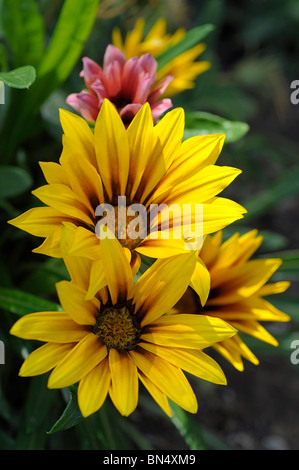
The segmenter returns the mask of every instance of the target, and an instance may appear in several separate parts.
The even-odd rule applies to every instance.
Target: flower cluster
[[[238,334],[244,332],[275,345],[275,340],[258,321],[286,321],[289,317],[273,307],[263,296],[285,291],[289,283],[265,284],[279,266],[281,260],[267,259],[249,260],[262,241],[255,231],[242,236],[236,235],[222,243],[222,229],[244,216],[246,210],[236,202],[219,195],[241,173],[238,169],[217,164],[226,137],[221,134],[198,136],[184,140],[184,111],[181,107],[170,110],[161,118],[162,114],[172,106],[170,99],[163,96],[190,87],[194,76],[206,69],[208,64],[193,62],[204,46],[198,45],[157,73],[157,63],[154,56],[179,40],[185,33],[179,30],[174,36],[165,35],[165,21],[159,20],[142,43],[144,22],[140,20],[123,44],[118,30],[113,33],[114,46],[109,45],[105,53],[103,68],[89,58],[83,58],[84,67],[82,73],[87,89],[69,96],[67,101],[81,116],[61,109],[60,116],[63,133],[63,149],[59,162],[40,162],[46,184],[32,192],[42,204],[11,220],[11,224],[44,240],[33,252],[61,259],[69,272],[70,280],[60,281],[56,287],[62,310],[33,313],[20,318],[11,329],[12,335],[45,343],[27,357],[20,370],[22,377],[49,373],[48,388],[64,388],[78,383],[78,403],[84,417],[100,409],[108,395],[121,414],[127,416],[133,412],[138,403],[140,381],[167,415],[171,415],[168,398],[191,413],[197,412],[197,399],[183,371],[216,384],[227,384],[221,367],[203,350],[212,346],[238,369],[243,370],[242,356],[255,364],[259,362]],[[194,66],[185,68],[189,60]]]

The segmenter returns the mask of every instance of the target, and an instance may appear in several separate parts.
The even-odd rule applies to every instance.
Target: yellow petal
[[[39,164],[41,168],[45,178],[48,184],[63,184],[69,186],[70,186],[70,183],[68,175],[64,168],[59,164],[54,162],[39,162]]]
[[[203,245],[200,251],[200,257],[208,268],[211,269],[214,265],[216,263],[219,251],[219,248],[221,244],[222,240],[222,231],[218,231],[215,235],[208,235],[205,237]]]
[[[238,371],[242,372],[244,369],[244,365],[242,360],[242,356],[243,357],[255,365],[259,365],[259,360],[257,358],[240,338],[238,334],[233,337],[220,343],[217,343],[212,347],[238,370]]]
[[[66,220],[74,219],[79,221],[84,222],[89,225],[93,225],[93,217],[80,199],[68,186],[60,184],[53,184],[47,185],[41,187],[31,192],[44,203],[67,215]]]
[[[218,364],[211,358],[203,352],[198,350],[189,350],[177,348],[170,348],[148,343],[140,343],[140,347],[158,356],[163,358],[179,368],[184,370],[189,373],[208,381],[222,385],[226,384],[226,379],[222,370]]]
[[[203,234],[205,235],[221,230],[225,227],[239,219],[243,218],[243,214],[246,213],[246,209],[245,209],[237,203],[231,200],[224,198],[216,197],[211,200],[203,204]]]
[[[159,203],[165,194],[169,193],[173,188],[191,175],[198,174],[203,168],[216,162],[224,144],[225,135],[219,134],[215,134],[213,135],[193,137],[184,141],[175,156],[174,160],[167,173],[155,191],[151,201],[154,202]]]
[[[166,34],[167,30],[167,24],[165,19],[163,18],[158,18],[147,34],[144,40],[147,41],[155,40],[155,39],[163,37]],[[145,23],[143,19],[143,27],[145,26]],[[135,26],[135,30],[137,26],[137,21]],[[140,30],[142,22],[139,26]],[[142,29],[143,32],[143,28]]]
[[[83,416],[86,417],[99,410],[106,398],[108,393],[111,381],[111,376],[108,359],[104,359],[94,368],[80,380],[78,391],[78,402],[80,410]]]
[[[133,200],[151,155],[154,141],[153,126],[153,121],[150,107],[147,102],[139,111],[130,124],[127,130],[127,134],[130,148],[130,167],[128,183],[128,193],[130,196],[131,200]]]
[[[281,260],[277,259],[261,259],[257,260],[251,260],[243,265],[237,266],[229,270],[225,269],[218,273],[216,278],[212,278],[212,288],[218,288],[218,292],[217,297],[208,301],[212,305],[222,305],[237,301],[244,297],[249,297],[258,291],[268,280],[281,264]]]
[[[8,223],[25,231],[35,236],[40,237],[47,237],[59,226],[62,221],[67,219],[66,215],[51,207],[37,207],[31,209],[12,220],[8,221]]]
[[[145,23],[143,18],[138,18],[132,31],[129,31],[126,36],[124,48],[124,52],[127,58],[129,58],[137,55],[138,56],[140,41],[141,43]]]
[[[130,159],[129,145],[125,127],[118,113],[112,104],[105,98],[95,125],[95,139],[96,155],[102,180],[110,199],[116,194],[120,196],[125,195],[129,171]]]
[[[203,315],[181,314],[165,315],[160,318],[150,325],[142,336],[142,340],[163,346],[192,349],[203,349],[210,346],[214,343],[229,338],[238,332],[229,324],[220,319]]]
[[[112,31],[112,41],[113,45],[119,49],[119,50],[123,51],[123,44],[121,32],[119,28],[118,27],[114,27]]]
[[[248,320],[267,321],[279,321],[283,322],[290,321],[290,316],[279,310],[267,301],[255,295],[236,303],[221,306],[220,308],[215,307],[215,310],[211,310],[212,307],[209,308],[209,315],[215,316],[223,319],[227,321],[239,320],[240,321]]]
[[[252,363],[252,364],[256,365],[260,364],[258,359],[252,352],[240,337],[238,333],[235,336],[216,345],[213,346],[214,348],[219,345],[220,346],[221,345],[225,348],[235,357],[238,355],[243,357]],[[233,365],[236,367],[235,363]]]
[[[87,300],[89,300],[96,296],[97,293],[106,286],[107,286],[107,281],[104,268],[103,262],[102,260],[98,260],[93,262],[90,272],[90,276],[89,283],[85,298]]]
[[[52,372],[47,383],[49,388],[63,388],[74,384],[87,374],[107,356],[107,348],[99,342],[99,338],[92,333],[89,333],[81,340],[59,364],[55,368]]]
[[[86,159],[95,166],[97,166],[95,154],[94,143],[94,136],[88,124],[84,119],[77,115],[66,110],[60,109],[60,119],[64,134],[63,142],[65,148],[66,146],[71,150],[72,148],[74,152],[79,154],[82,158]]]
[[[84,330],[81,326],[74,322],[68,315],[63,312],[40,312],[36,313],[30,314],[19,319],[13,326],[10,331],[11,334],[24,339],[30,339],[47,342],[67,343],[79,341],[87,335],[88,331]]]
[[[186,254],[156,261],[138,280],[134,287],[134,294],[133,301],[135,304],[135,311],[141,321],[142,326],[149,324],[171,309],[176,304],[187,288],[194,270],[196,260],[193,253]]]
[[[130,296],[133,285],[133,277],[131,267],[124,250],[117,239],[112,234],[110,231],[105,232],[104,228],[102,225],[100,235],[101,257],[108,286],[113,304],[127,300]],[[108,235],[112,238],[105,237],[105,235]]]
[[[197,257],[195,268],[191,278],[190,286],[193,288],[200,298],[201,304],[203,306],[205,305],[209,295],[210,291],[210,274],[207,268],[203,262]]]
[[[79,287],[86,291],[88,290],[90,279],[90,273],[92,265],[92,260],[88,259],[82,252],[82,256],[77,256],[67,255],[67,254],[71,247],[78,228],[74,224],[70,223],[63,223],[61,231],[61,238],[60,242],[62,255],[63,259],[69,273],[71,280]]]
[[[96,321],[96,316],[100,309],[100,302],[95,298],[89,301],[85,300],[86,292],[71,282],[67,281],[60,281],[56,286],[58,296],[63,309],[74,321],[80,325],[94,325]]]
[[[69,154],[64,150],[60,159],[61,164],[67,174],[69,183],[71,188],[79,199],[89,210],[92,215],[94,215],[97,206],[104,202],[104,198],[102,181],[98,171],[92,164],[81,157],[80,154],[75,154],[73,151]]]
[[[80,226],[75,228],[72,238],[70,240],[66,249],[66,254],[74,256],[80,256],[89,258],[91,260],[98,260],[100,257],[100,242],[97,236],[91,231],[84,227]]]
[[[142,241],[135,251],[146,256],[153,258],[158,258],[160,259],[178,255],[182,255],[186,254],[186,242],[182,239],[175,239],[171,238],[169,239],[165,239],[157,238],[161,236],[161,232],[152,232],[147,238]]]
[[[263,297],[265,296],[282,293],[286,291],[290,286],[291,283],[287,281],[281,281],[279,282],[267,284],[261,287],[256,294]]]
[[[144,350],[140,351],[142,352],[132,351],[129,353],[133,361],[140,371],[147,377],[149,381],[153,382],[163,393],[180,406],[191,413],[197,413],[197,402],[193,391],[183,372],[178,368],[162,358]]]
[[[165,115],[154,127],[154,139],[155,144],[153,148],[151,156],[145,171],[144,172],[141,184],[142,190],[142,194],[138,194],[138,197],[141,203],[144,203],[145,199],[161,180],[170,166],[174,158],[175,154],[178,150],[181,144],[184,130],[184,112],[182,108],[176,108]]]
[[[40,347],[31,353],[26,359],[22,365],[20,370],[19,375],[24,377],[27,376],[34,376],[46,373],[57,365],[70,351],[74,347],[75,343],[58,344],[56,343],[47,343]]]
[[[252,320],[246,320],[244,321],[234,321],[230,322],[232,326],[239,330],[260,340],[270,344],[274,346],[278,346],[278,341],[260,324],[256,321]]]
[[[57,258],[61,258],[62,257],[61,246],[60,244],[61,240],[61,226],[58,226],[58,227],[54,229],[52,233],[48,236],[40,246],[32,250],[33,253],[36,253],[45,255],[51,257]]]
[[[140,380],[151,395],[164,412],[171,418],[172,414],[167,397],[152,381],[141,372],[139,372],[138,376]]]
[[[130,415],[136,408],[138,401],[138,381],[137,368],[130,356],[126,353],[120,353],[115,349],[111,349],[109,352],[109,365],[111,373],[113,396],[113,400],[114,404],[120,413],[124,416]]]
[[[195,201],[199,204],[209,200],[218,194],[226,188],[241,172],[240,170],[233,168],[210,165],[186,180],[182,175],[181,180],[172,191],[170,195],[163,201],[169,205],[174,204],[178,204],[182,206],[184,204],[191,204]]]

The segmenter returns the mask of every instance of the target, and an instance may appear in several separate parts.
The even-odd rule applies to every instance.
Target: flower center
[[[130,312],[127,307],[118,308],[112,307],[111,308],[107,308],[100,312],[97,318],[93,331],[103,342],[107,346],[108,350],[112,348],[116,349],[119,351],[124,351],[130,349],[135,345],[138,338],[139,330],[136,319]]]
[[[138,213],[138,209],[136,209],[137,215],[128,215],[135,211],[130,211],[130,207],[121,207],[119,210],[118,206],[111,206],[111,209],[102,216],[97,218],[97,223],[106,225],[119,241],[122,246],[127,248],[132,251],[136,248],[147,235],[147,214],[145,210]]]

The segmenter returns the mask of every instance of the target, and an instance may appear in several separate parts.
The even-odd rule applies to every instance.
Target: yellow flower
[[[32,208],[9,223],[37,237],[44,237],[45,241],[34,252],[61,258],[61,229],[65,222],[74,230],[70,241],[69,254],[86,256],[96,262],[101,259],[100,240],[96,232],[99,223],[103,223],[104,217],[96,211],[105,204],[109,204],[115,211],[115,234],[132,260],[132,268],[140,263],[139,253],[154,258],[162,258],[187,252],[184,238],[171,237],[182,223],[184,205],[202,205],[203,215],[202,232],[206,234],[219,230],[243,216],[245,209],[231,200],[216,196],[241,173],[239,169],[214,165],[223,146],[224,136],[219,134],[195,137],[182,142],[184,127],[184,113],[181,108],[170,111],[154,127],[149,104],[143,106],[127,129],[113,105],[106,99],[95,124],[94,134],[82,118],[66,111],[60,111],[63,130],[63,151],[59,163],[40,162],[47,184],[32,192],[46,206]],[[137,203],[149,211],[154,207],[162,208],[164,215],[174,203],[182,215],[177,217],[170,215],[169,232],[160,212],[150,218],[146,215],[142,229],[143,236],[134,237],[128,229],[132,216],[125,217],[125,227],[120,223],[118,198],[125,198],[127,207]],[[194,228],[197,216],[195,208],[183,228]]]
[[[144,38],[144,32],[145,20],[141,18],[136,21],[134,29],[127,33],[125,40],[123,41],[119,28],[113,29],[112,40],[113,44],[124,53],[127,58],[149,53],[156,57],[165,51],[170,47],[178,43],[184,38],[186,31],[182,28],[178,29],[173,35],[167,33],[167,25],[165,19],[159,18]],[[163,67],[157,73],[157,80],[161,80],[165,76],[170,75],[174,77],[173,81],[167,86],[167,96],[171,96],[180,92],[194,87],[194,81],[198,75],[209,69],[211,64],[207,61],[196,61],[199,55],[207,48],[202,42],[176,57]]]
[[[89,277],[90,261],[85,258],[65,256],[71,280],[57,283],[57,291],[63,311],[33,313],[20,318],[11,329],[11,334],[26,339],[38,340],[46,343],[28,355],[20,370],[20,376],[33,376],[52,371],[48,380],[48,388],[63,388],[78,383],[78,402],[83,416],[87,416],[99,409],[109,394],[115,406],[121,414],[127,416],[137,407],[139,379],[167,415],[171,415],[168,398],[186,410],[193,413],[197,411],[196,397],[182,369],[200,378],[220,384],[226,384],[225,376],[217,363],[201,350],[233,335],[236,331],[224,321],[206,316],[188,315],[163,315],[175,304],[186,289],[194,267],[194,257],[191,253],[157,261],[134,283],[129,261],[117,239],[102,239],[105,276],[101,288],[93,298],[85,300]]]
[[[259,323],[268,321],[273,322],[285,322],[290,320],[289,316],[276,308],[264,297],[270,295],[284,292],[291,284],[287,282],[266,283],[283,262],[279,259],[250,259],[262,243],[262,236],[258,236],[257,230],[253,230],[241,236],[237,233],[222,244],[222,231],[212,236],[207,236],[200,252],[201,263],[205,264],[210,274],[210,293],[206,305],[202,307],[197,296],[194,291],[198,290],[198,281],[193,274],[191,286],[173,311],[177,313],[180,311],[203,314],[222,319],[226,321],[239,331],[277,347],[278,341]],[[213,346],[220,353],[237,369],[241,372],[244,368],[242,357],[255,364],[260,363],[256,357],[241,338],[238,333],[233,337]]]

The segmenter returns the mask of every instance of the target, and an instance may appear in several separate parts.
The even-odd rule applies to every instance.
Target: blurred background
[[[2,129],[0,162],[18,168],[20,180],[18,192],[8,188],[5,173],[0,171],[1,248],[0,277],[0,337],[5,344],[5,365],[0,365],[0,449],[7,449],[127,449],[187,449],[193,447],[206,449],[299,450],[299,368],[290,361],[292,340],[299,340],[299,248],[298,244],[299,146],[298,134],[299,106],[291,103],[291,82],[299,78],[299,0],[251,0],[244,2],[229,0],[150,0],[101,0],[94,24],[86,36],[83,49],[73,61],[72,69],[38,101],[35,125],[18,140],[12,137],[14,124],[26,103],[23,90],[7,91],[7,104],[0,106],[0,122]],[[114,27],[119,26],[124,33],[133,27],[139,16],[145,17],[147,29],[160,17],[166,18],[170,33],[182,26],[188,30],[203,24],[213,24],[215,28],[204,41],[208,47],[200,58],[211,61],[212,68],[197,78],[196,87],[173,97],[174,106],[184,106],[186,111],[202,111],[214,114],[227,120],[247,123],[250,129],[242,138],[225,144],[218,163],[238,167],[244,172],[223,194],[244,205],[249,212],[244,219],[225,230],[225,236],[257,228],[265,237],[258,256],[282,257],[284,263],[272,280],[290,280],[292,284],[286,295],[277,295],[270,302],[293,317],[291,323],[267,325],[280,344],[277,348],[246,338],[246,342],[261,361],[259,367],[246,362],[244,372],[240,373],[213,351],[209,352],[223,368],[228,380],[227,388],[190,378],[199,402],[199,411],[187,424],[188,432],[161,412],[147,395],[143,396],[139,408],[127,419],[120,419],[116,412],[103,408],[102,412],[61,431],[47,434],[63,412],[71,396],[67,391],[46,390],[47,377],[28,379],[18,377],[18,371],[29,343],[9,336],[8,331],[20,313],[17,302],[5,305],[5,289],[17,289],[50,301],[56,301],[55,283],[67,276],[59,260],[49,259],[31,253],[37,242],[32,236],[6,225],[7,220],[37,204],[30,191],[44,183],[38,161],[58,161],[61,150],[61,128],[59,122],[58,107],[69,109],[64,102],[68,94],[82,89],[82,80],[79,76],[82,66],[81,58],[85,55],[100,63]],[[37,6],[44,25],[46,42],[51,37],[63,0],[38,0]],[[23,65],[22,58],[14,62],[13,47],[2,18],[0,22],[0,63],[3,69]],[[74,406],[73,419],[75,423],[77,410]],[[4,58],[2,47],[8,51]]]

